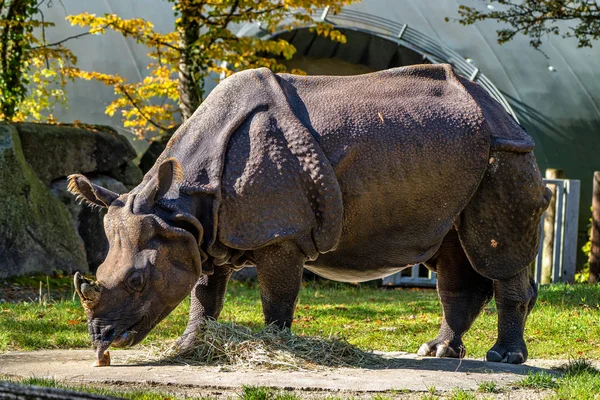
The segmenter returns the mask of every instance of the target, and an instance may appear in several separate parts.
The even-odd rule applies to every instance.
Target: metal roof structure
[[[426,62],[438,64],[443,63],[451,64],[457,73],[479,84],[518,121],[518,118],[505,98],[489,79],[469,60],[461,56],[451,49],[419,32],[407,24],[346,8],[335,14],[329,12],[329,7],[316,11],[315,21],[329,22],[343,32],[347,39],[347,45],[341,45],[319,37],[308,26],[291,31],[282,29],[273,33],[265,32],[259,24],[250,24],[242,27],[238,33],[239,36],[255,36],[267,39],[281,38],[293,44],[297,50],[296,56],[315,56],[315,52],[319,52],[318,57],[329,58],[337,58],[355,63],[365,63],[374,70],[381,70],[400,66]],[[374,45],[370,36],[377,37],[390,42],[391,46],[384,43],[379,44],[375,54],[376,61],[364,59],[366,52],[373,52]],[[405,48],[412,52],[407,59]],[[397,56],[397,52],[404,53]],[[373,58],[369,53],[368,58]]]
[[[502,26],[492,21],[484,21],[471,26],[462,26],[456,22],[458,6],[464,4],[486,9],[487,3],[481,0],[365,0],[345,8],[338,17],[330,14],[325,17],[350,34],[344,52],[355,58],[366,42],[368,59],[383,60],[383,53],[405,58],[396,62],[425,60],[430,62],[449,61],[463,71],[463,75],[474,72],[476,80],[491,92],[497,90],[496,99],[505,100],[520,122],[535,139],[537,146],[535,152],[542,169],[549,167],[564,169],[567,178],[582,179],[582,193],[580,229],[585,229],[591,196],[592,172],[600,169],[600,56],[600,42],[593,48],[577,49],[575,40],[551,36],[543,47],[544,54],[530,47],[528,38],[518,35],[512,41],[501,46],[497,44],[496,30]],[[64,16],[85,11],[98,14],[116,13],[126,18],[140,17],[152,21],[160,32],[173,30],[174,17],[171,4],[163,0],[63,0],[44,12],[46,21],[56,22],[56,27],[47,31],[49,40],[58,40],[83,31],[64,22]],[[67,42],[79,58],[79,65],[83,69],[119,74],[128,79],[137,80],[146,75],[146,49],[119,35],[109,33],[104,36],[91,36]],[[69,86],[70,108],[53,114],[62,121],[77,119],[90,123],[105,123],[123,129],[118,115],[110,119],[103,110],[113,97],[112,89],[93,82],[77,82]],[[400,52],[384,53],[389,45],[406,49]],[[140,142],[133,142],[138,149],[143,148]],[[324,46],[314,53],[327,51]]]

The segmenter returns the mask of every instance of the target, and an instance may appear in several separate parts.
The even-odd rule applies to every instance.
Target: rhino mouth
[[[151,321],[146,317],[143,317],[138,321],[125,329],[118,329],[112,328],[105,331],[97,340],[93,340],[94,347],[97,353],[101,356],[111,346],[119,348],[124,348],[133,346],[141,342],[155,325],[163,319],[171,310],[166,310]]]
[[[134,344],[135,338],[137,332],[133,327],[131,328],[126,330],[122,333],[112,342],[112,346],[119,348],[123,348],[132,346]]]
[[[123,330],[109,329],[102,334],[99,338],[93,341],[94,347],[98,354],[102,354],[111,346],[119,348],[129,347],[139,342],[144,336],[138,339],[138,331],[137,327],[141,325],[141,321],[132,325],[128,328]]]

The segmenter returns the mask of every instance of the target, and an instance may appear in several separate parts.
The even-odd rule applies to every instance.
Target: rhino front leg
[[[273,325],[282,329],[291,327],[299,290],[301,285],[305,257],[294,242],[282,242],[258,250],[254,252],[263,310],[266,325]]]
[[[421,356],[452,357],[463,357],[466,353],[463,343],[462,338],[486,304],[490,301],[493,295],[493,285],[492,280],[486,278],[476,272],[471,265],[459,241],[456,231],[452,230],[447,235],[437,253],[426,264],[428,268],[437,272],[437,289],[443,308],[443,316],[442,323],[436,338],[422,345],[419,349],[417,354]]]
[[[537,296],[537,286],[530,276],[527,268],[509,279],[494,281],[495,296],[498,312],[498,338],[495,344],[486,354],[486,361],[514,363],[519,364],[527,361],[528,353],[524,337],[524,329],[527,317],[536,302]]]
[[[214,267],[214,273],[211,275],[202,275],[193,288],[191,294],[191,303],[188,323],[184,333],[178,340],[176,346],[183,351],[189,348],[193,345],[198,334],[198,330],[202,323],[208,318],[217,319],[223,307],[226,290],[229,279],[232,273],[231,269],[225,266]]]

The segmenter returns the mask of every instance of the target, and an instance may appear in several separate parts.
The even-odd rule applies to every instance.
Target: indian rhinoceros
[[[437,287],[444,311],[438,337],[422,345],[417,354],[451,358],[464,355],[462,338],[484,306],[494,296],[498,311],[498,339],[486,356],[488,361],[522,363],[529,356],[523,337],[525,321],[536,300],[536,288],[527,267],[537,254],[540,218],[551,198],[535,162],[533,141],[514,119],[478,85],[455,74],[450,65],[424,65],[392,69],[359,76],[346,77],[278,75],[265,68],[239,72],[221,82],[194,113],[173,135],[159,159],[136,188],[122,196],[95,185],[81,175],[69,176],[69,189],[93,205],[108,208],[104,227],[111,246],[106,259],[97,272],[97,283],[77,275],[74,282],[87,314],[90,334],[100,360],[108,346],[129,346],[138,343],[191,292],[191,308],[188,326],[179,344],[189,346],[204,318],[217,318],[222,308],[227,284],[232,271],[247,265],[256,266],[265,322],[283,328],[291,326],[304,268],[332,280],[358,282],[384,277],[420,262],[437,273]]]

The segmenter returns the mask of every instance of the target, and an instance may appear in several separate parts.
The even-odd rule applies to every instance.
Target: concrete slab
[[[25,377],[45,377],[67,382],[71,385],[78,384],[129,384],[170,385],[217,389],[238,389],[245,385],[256,385],[293,390],[303,390],[365,392],[380,392],[400,389],[422,392],[433,386],[439,391],[444,392],[459,387],[465,390],[475,390],[482,381],[492,381],[501,386],[507,386],[521,379],[525,373],[541,371],[557,373],[552,369],[562,365],[565,361],[531,360],[525,365],[511,365],[492,363],[470,359],[448,359],[424,358],[405,353],[382,353],[389,361],[389,366],[380,369],[338,368],[321,368],[315,371],[292,371],[241,369],[228,367],[176,365],[137,362],[146,352],[138,350],[111,350],[112,366],[97,368],[93,367],[94,353],[90,350],[52,350],[29,352],[11,352],[0,354],[0,374]]]

